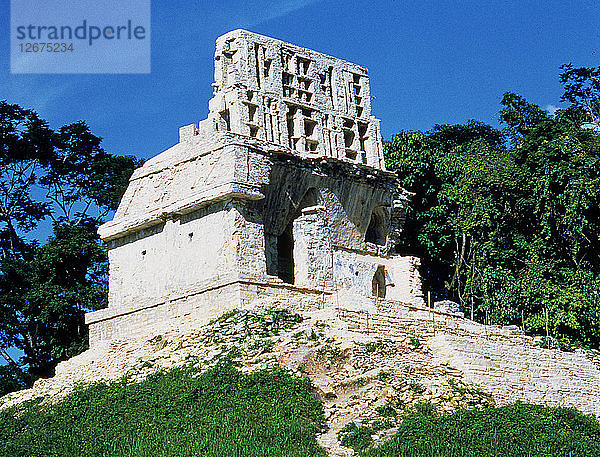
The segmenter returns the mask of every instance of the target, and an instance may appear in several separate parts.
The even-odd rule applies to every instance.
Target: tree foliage
[[[0,107],[0,352],[9,364],[0,375],[4,386],[25,385],[37,377],[50,375],[57,362],[80,352],[87,345],[87,332],[83,320],[85,311],[99,308],[106,305],[107,258],[96,234],[97,227],[116,206],[131,173],[138,164],[135,158],[111,155],[100,148],[101,139],[90,132],[89,127],[81,121],[53,129],[33,111],[2,101]],[[19,361],[9,356],[8,348],[16,348],[24,354]]]
[[[572,63],[562,65],[561,84],[562,82],[566,90],[560,100],[570,102],[574,107],[579,109],[585,113],[588,121],[597,132],[600,132],[600,66],[596,68],[591,68],[583,67],[575,68]]]
[[[600,136],[585,124],[589,119],[584,97],[597,97],[597,92],[582,89],[596,73],[584,73],[575,86],[568,84],[574,77],[570,66],[562,76],[571,106],[551,116],[536,105],[513,93],[505,93],[499,117],[506,128],[502,132],[475,121],[462,125],[438,125],[428,132],[401,132],[384,145],[388,168],[397,172],[401,185],[416,194],[409,208],[404,239],[399,247],[402,252],[423,258],[424,286],[438,297],[448,297],[459,301],[474,318],[492,323],[524,325],[527,332],[544,335],[547,314],[550,334],[566,345],[580,345],[597,348],[600,344],[600,221],[598,186],[600,182]]]

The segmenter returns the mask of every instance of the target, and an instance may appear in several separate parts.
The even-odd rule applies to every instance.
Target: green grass
[[[316,443],[316,435],[324,426],[323,409],[308,380],[294,377],[282,369],[263,370],[248,374],[240,372],[228,362],[201,374],[189,367],[156,374],[139,383],[121,382],[94,385],[78,390],[53,406],[42,406],[31,403],[19,408],[0,412],[0,457],[182,457],[191,456],[214,457],[324,457],[325,453]],[[394,438],[376,448],[371,447],[371,434],[391,426],[378,420],[359,425],[349,424],[339,435],[343,443],[360,451],[361,457],[600,457],[600,425],[596,419],[568,408],[551,408],[518,403],[509,406],[479,410],[461,410],[452,414],[438,414],[433,407],[415,407],[404,415]]]
[[[85,457],[89,456],[108,457],[150,457],[217,456],[229,457],[292,456],[324,456],[316,441],[316,434],[324,425],[322,407],[309,382],[295,377],[280,369],[268,370],[245,374],[228,365],[222,365],[200,375],[190,368],[156,374],[139,383],[120,382],[109,384],[97,384],[77,391],[58,404],[48,407],[30,404],[20,411],[13,410],[0,412],[0,457]]]
[[[600,457],[600,425],[594,417],[584,415],[573,409],[565,408],[552,408],[534,405],[517,403],[509,406],[474,410],[461,410],[451,414],[442,414],[415,412],[407,415],[402,422],[396,435],[389,441],[374,449],[370,448],[360,454],[361,457],[536,457]]]

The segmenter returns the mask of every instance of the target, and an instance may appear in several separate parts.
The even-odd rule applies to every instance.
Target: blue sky
[[[542,106],[560,106],[559,65],[572,61],[577,66],[600,66],[600,16],[597,0],[567,1],[411,1],[344,2],[336,0],[288,0],[246,1],[152,0],[152,62],[150,74],[112,75],[10,75],[9,70],[9,1],[4,1],[0,7],[0,26],[4,29],[0,67],[0,98],[35,109],[55,127],[81,119],[85,120],[96,134],[104,138],[104,146],[109,152],[149,158],[176,143],[179,127],[205,118],[212,91],[214,42],[217,36],[236,28],[243,28],[294,43],[364,65],[370,70],[374,114],[381,119],[384,139],[401,129],[427,130],[437,123],[461,123],[473,118],[497,125],[499,102],[504,91],[513,91]]]

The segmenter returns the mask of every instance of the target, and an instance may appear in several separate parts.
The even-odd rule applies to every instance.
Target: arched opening
[[[298,213],[299,213],[306,208],[315,206],[319,204],[319,192],[314,187],[310,187],[305,193],[303,197],[300,201],[297,208]]]
[[[381,298],[385,298],[386,294],[386,281],[385,268],[383,265],[379,265],[373,277],[372,282],[372,294],[377,297]]]
[[[295,247],[294,226],[294,222],[303,214],[302,211],[306,208],[317,206],[320,200],[320,194],[316,188],[309,188],[296,206],[291,215],[291,219],[280,235],[276,236],[276,248],[277,252],[276,271],[277,276],[283,281],[290,284],[295,284],[295,260],[294,251]]]
[[[385,245],[387,240],[388,224],[385,207],[379,206],[374,209],[371,215],[371,217],[365,236],[365,241],[379,245]]]
[[[294,284],[294,260],[293,253],[294,249],[293,232],[293,221],[288,224],[282,234],[277,237],[277,276],[283,281],[290,284]]]

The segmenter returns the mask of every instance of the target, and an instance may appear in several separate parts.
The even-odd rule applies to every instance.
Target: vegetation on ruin
[[[108,384],[96,384],[78,389],[58,403],[50,405],[31,402],[0,411],[0,457],[142,456],[181,457],[192,456],[311,457],[326,456],[316,441],[317,434],[324,430],[325,422],[322,405],[308,379],[296,377],[279,368],[242,373],[226,357],[218,365],[202,373],[190,366],[157,373],[138,383],[126,379]],[[583,457],[600,455],[600,425],[596,419],[568,408],[553,408],[519,403],[507,406],[439,413],[432,404],[422,403],[395,413],[402,416],[397,423],[398,429],[391,440],[374,447],[372,436],[391,427],[387,418],[348,424],[339,434],[340,443],[356,450],[361,457],[439,457],[490,456],[515,457]]]
[[[345,437],[346,441],[359,452],[360,457],[464,457],[468,456],[535,457],[590,457],[600,455],[600,423],[592,416],[586,416],[574,409],[566,408],[553,408],[535,405],[517,403],[508,406],[466,410],[460,410],[450,414],[439,414],[432,408],[418,407],[406,415],[392,439],[377,447],[371,445],[370,434],[377,430],[371,425],[349,428]]]
[[[316,434],[324,427],[323,409],[308,380],[294,377],[282,369],[261,370],[248,374],[240,372],[227,361],[201,374],[191,367],[182,368],[155,374],[138,384],[125,380],[110,384],[97,384],[78,390],[59,403],[49,406],[30,404],[0,412],[0,457],[50,457],[125,456],[130,457],[241,456],[316,457],[326,455],[316,442]]]
[[[401,185],[415,194],[410,204],[399,253],[421,257],[425,291],[431,291],[434,299],[449,298],[460,302],[466,315],[490,324],[523,326],[527,333],[556,339],[564,349],[575,346],[599,349],[600,343],[600,173],[600,69],[576,68],[568,64],[560,77],[565,89],[563,99],[571,105],[552,114],[514,93],[506,93],[501,101],[500,119],[504,127],[502,131],[474,120],[462,125],[437,125],[428,132],[403,131],[384,144],[388,168],[397,172]]]
[[[475,120],[462,125],[437,125],[428,132],[402,131],[384,144],[388,169],[396,171],[402,186],[414,193],[398,253],[421,257],[425,291],[431,291],[434,299],[450,298],[460,302],[466,315],[485,323],[522,325],[527,333],[556,339],[561,346],[600,349],[600,68],[579,68],[565,64],[560,77],[565,90],[562,100],[569,106],[552,114],[514,93],[505,93],[500,114],[503,131]],[[80,353],[87,347],[87,331],[83,317],[86,311],[105,307],[107,299],[107,257],[95,230],[116,207],[133,169],[140,164],[136,159],[108,153],[101,148],[101,140],[81,121],[53,129],[33,111],[2,101],[0,107],[0,348],[0,395],[31,385],[36,378],[52,375],[57,363]],[[328,354],[332,362],[341,354]]]

